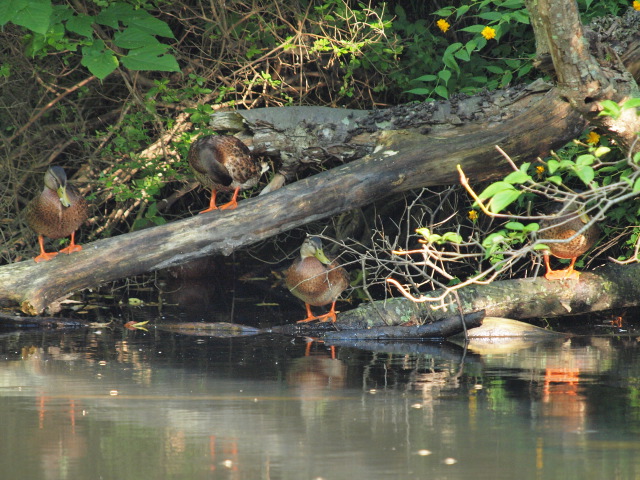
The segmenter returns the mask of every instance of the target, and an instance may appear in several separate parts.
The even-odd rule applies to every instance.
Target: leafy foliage
[[[27,35],[27,54],[33,56],[41,56],[53,51],[61,52],[66,56],[74,56],[79,49],[82,55],[81,64],[100,79],[104,79],[121,64],[131,70],[159,71],[172,72],[179,71],[179,67],[174,55],[167,53],[171,47],[160,42],[156,37],[175,38],[166,22],[152,16],[146,9],[136,8],[126,2],[112,2],[94,15],[76,12],[68,5],[53,5],[51,0],[14,0],[0,5],[0,26],[10,22],[30,30],[31,34]]]

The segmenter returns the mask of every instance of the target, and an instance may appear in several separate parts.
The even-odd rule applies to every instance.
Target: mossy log
[[[582,272],[578,280],[563,280],[549,281],[543,277],[497,281],[484,285],[471,285],[458,290],[459,306],[450,294],[445,308],[433,309],[440,302],[425,302],[417,303],[404,297],[399,297],[362,305],[355,309],[339,314],[338,318],[339,324],[366,326],[372,327],[402,323],[410,320],[421,323],[437,320],[458,313],[459,309],[465,314],[484,309],[487,316],[520,319],[565,316],[636,306],[640,304],[640,264],[624,265],[612,264],[592,272]],[[440,289],[432,292],[425,293],[424,297],[437,298],[443,293]]]

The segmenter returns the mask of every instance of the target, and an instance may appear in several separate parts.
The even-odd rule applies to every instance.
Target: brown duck
[[[574,270],[574,265],[578,257],[586,252],[595,244],[599,237],[600,231],[598,225],[594,224],[568,242],[556,243],[548,243],[549,250],[543,252],[546,269],[545,278],[550,280],[571,278],[578,279],[580,273]],[[540,224],[540,240],[558,240],[567,239],[573,236],[585,226],[591,220],[585,212],[583,206],[573,209],[563,209],[564,203],[554,209],[554,216],[544,220]],[[549,253],[559,258],[572,260],[567,269],[553,271],[550,266]]]
[[[307,322],[315,320],[336,322],[335,304],[338,297],[349,285],[347,272],[338,263],[327,258],[323,251],[321,239],[317,237],[308,237],[303,243],[300,250],[300,257],[285,271],[285,281],[288,289],[298,298],[305,302],[307,317],[299,322]],[[326,314],[315,317],[311,311],[310,306],[323,306],[331,303],[331,310]]]
[[[59,251],[68,254],[83,249],[80,245],[75,244],[75,232],[88,217],[88,207],[86,202],[75,187],[67,183],[67,177],[63,167],[53,166],[46,171],[44,178],[44,188],[41,194],[32,200],[27,206],[25,212],[27,224],[37,233],[40,247],[40,255],[34,258],[36,262],[47,261],[56,256],[57,252],[45,252],[44,245],[44,237],[55,239],[71,236],[70,245]]]
[[[233,209],[237,207],[237,198],[239,191],[255,187],[262,172],[260,166],[246,145],[236,137],[223,135],[208,135],[199,138],[192,144],[188,153],[188,161],[198,181],[203,187],[211,189],[210,207],[199,213],[203,213],[218,209]],[[216,206],[216,192],[233,192],[232,198],[228,203],[221,206]]]

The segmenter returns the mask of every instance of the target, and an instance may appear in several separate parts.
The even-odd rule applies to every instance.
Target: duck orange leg
[[[304,323],[313,321],[317,319],[318,319],[318,317],[313,315],[309,304],[305,303],[305,305],[307,313],[307,317],[304,319],[297,322],[298,323]]]
[[[216,190],[212,188],[211,195],[210,204],[208,208],[199,212],[200,214],[208,212],[219,209],[216,205]]]
[[[70,244],[66,247],[60,250],[60,253],[63,253],[70,254],[74,252],[77,252],[82,250],[82,246],[75,243],[75,232],[71,232],[71,237]]]
[[[552,270],[550,266],[549,254],[545,252],[544,256],[544,260],[546,268],[545,278],[549,280],[570,279],[579,279],[580,272],[574,270],[574,265],[578,257],[571,258],[570,264],[568,268],[560,270]]]
[[[234,209],[238,207],[237,199],[240,188],[241,187],[236,187],[233,194],[232,199],[227,203],[219,207],[221,209]]]
[[[35,262],[48,261],[50,260],[58,254],[58,252],[48,252],[50,253],[45,252],[44,245],[44,239],[42,235],[38,235],[38,239],[40,247],[40,252],[41,252],[38,256],[34,258]]]
[[[310,309],[310,305],[306,303],[305,304],[307,312],[307,317],[304,319],[297,322],[298,323],[303,323],[310,322],[316,320],[323,322],[332,321],[334,324],[337,320],[335,309],[335,301],[334,301],[329,312],[325,314],[318,316],[314,316]]]

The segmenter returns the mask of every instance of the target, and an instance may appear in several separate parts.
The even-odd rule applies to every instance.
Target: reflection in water
[[[454,345],[418,344],[391,352],[341,348],[332,349],[322,344],[305,345],[287,338],[265,337],[221,340],[177,335],[152,329],[149,333],[117,330],[6,334],[0,338],[0,398],[4,428],[0,429],[0,458],[4,478],[38,479],[210,479],[481,478],[596,478],[623,479],[640,477],[639,398],[640,359],[635,341],[606,338],[565,339],[505,353],[501,350],[474,353]]]

